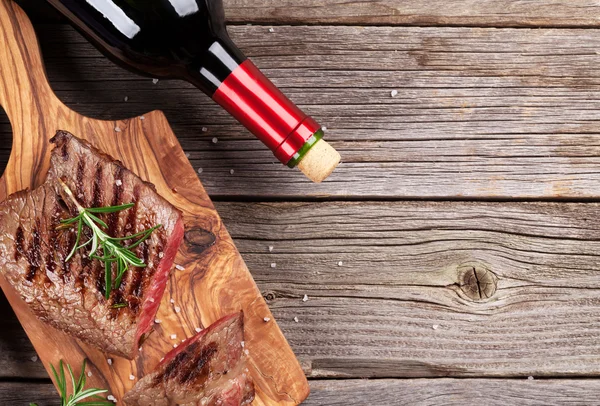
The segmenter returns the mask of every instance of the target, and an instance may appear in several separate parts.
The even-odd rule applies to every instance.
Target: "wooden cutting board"
[[[69,131],[119,160],[143,179],[154,183],[159,193],[184,213],[186,233],[175,262],[186,269],[173,271],[157,316],[162,321],[144,344],[138,358],[133,361],[113,357],[111,366],[104,354],[38,321],[4,279],[0,277],[0,284],[47,370],[62,359],[77,369],[86,357],[89,361],[88,387],[107,388],[118,400],[143,376],[151,371],[163,356],[184,338],[195,334],[195,328],[208,326],[221,317],[241,309],[245,311],[246,345],[250,352],[251,370],[256,388],[255,405],[294,405],[303,401],[309,394],[308,383],[301,368],[191,165],[184,154],[164,115],[158,111],[123,121],[101,121],[82,116],[66,107],[55,95],[48,84],[33,27],[24,12],[10,0],[0,0],[0,103],[7,113],[13,128],[12,152],[4,174],[0,180],[0,201],[16,191],[39,186],[45,179],[49,166],[50,145],[48,141],[59,129]],[[177,334],[177,340],[171,340],[171,334]],[[175,307],[182,309],[177,314]]]

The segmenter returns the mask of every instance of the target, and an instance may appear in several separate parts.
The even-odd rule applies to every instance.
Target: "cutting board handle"
[[[0,87],[0,103],[10,118],[18,114],[28,113],[38,117],[41,111],[35,107],[46,102],[48,98],[57,99],[50,87],[45,72],[40,50],[34,29],[29,19],[23,10],[11,0],[0,0],[0,21],[2,29],[0,31],[0,41],[3,45],[0,49],[0,79],[3,83]],[[19,125],[21,120],[11,120],[14,124]]]
[[[13,142],[10,160],[17,166],[22,162],[34,162],[33,178],[12,177],[11,173],[5,173],[5,182],[14,182],[13,186],[18,190],[28,187],[39,185],[43,179],[38,179],[38,176],[43,177],[48,167],[48,140],[57,131],[56,124],[61,117],[72,116],[73,112],[62,103],[53,92],[47,79],[37,38],[31,22],[24,11],[11,0],[0,0],[0,62],[0,104],[4,109],[11,123],[13,132]]]

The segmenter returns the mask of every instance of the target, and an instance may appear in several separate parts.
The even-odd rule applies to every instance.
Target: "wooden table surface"
[[[312,393],[306,405],[529,405],[600,404],[600,295],[600,3],[595,0],[410,0],[226,0],[230,32],[236,42],[290,98],[327,127],[327,140],[342,153],[344,162],[324,185],[312,185],[300,174],[279,165],[265,147],[204,95],[183,82],[153,82],[117,68],[37,0],[21,2],[35,20],[51,84],[60,98],[79,113],[114,120],[161,108],[165,112],[211,197],[310,379]],[[0,343],[0,405],[57,405],[56,393],[10,308],[2,297]],[[10,125],[3,114],[0,118],[0,170],[6,164],[11,144]]]

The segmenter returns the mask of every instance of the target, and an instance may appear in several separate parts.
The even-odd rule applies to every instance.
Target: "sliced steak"
[[[184,233],[181,213],[159,195],[151,184],[144,182],[120,163],[66,132],[60,132],[51,140],[55,145],[51,157],[51,166],[46,182],[35,190],[16,193],[0,204],[0,271],[40,319],[106,352],[132,359],[137,351],[140,337],[150,329],[166,285],[171,267]],[[68,199],[58,179],[68,186],[82,207],[99,207],[135,203],[135,207],[115,213],[99,215],[108,225],[108,234],[113,237],[123,237],[137,233],[161,223],[163,225],[133,251],[148,265],[143,268],[130,268],[118,288],[112,290],[109,299],[105,299],[105,271],[103,263],[87,256],[89,250],[81,249],[69,261],[65,261],[75,242],[76,228],[57,230],[61,220],[77,216],[78,212],[72,200]],[[113,266],[113,281],[117,269]],[[116,309],[114,305],[127,305]]]
[[[129,406],[172,406],[176,405],[195,406],[237,406],[250,404],[254,398],[254,386],[247,367],[246,351],[243,347],[244,334],[243,329],[243,313],[239,312],[221,319],[210,326],[167,354],[164,359],[153,372],[142,379],[124,397],[125,404]]]

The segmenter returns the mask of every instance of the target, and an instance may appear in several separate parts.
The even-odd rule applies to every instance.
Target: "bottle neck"
[[[228,40],[217,40],[211,46],[199,64],[194,64],[190,69],[190,81],[210,96],[266,145],[282,163],[293,167],[301,160],[303,156],[322,136],[321,127],[310,117],[303,112],[292,102],[249,60]]]

